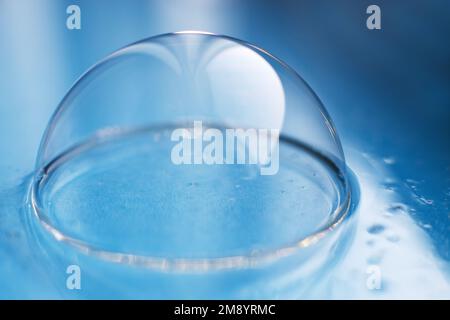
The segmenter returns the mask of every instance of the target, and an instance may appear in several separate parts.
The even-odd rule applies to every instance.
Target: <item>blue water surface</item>
[[[82,10],[82,30],[66,29],[66,8],[72,1],[24,1],[2,0],[0,5],[0,298],[178,297],[190,297],[184,290],[199,279],[173,279],[166,274],[151,283],[161,283],[150,290],[140,282],[144,272],[136,269],[132,275],[103,262],[89,262],[90,269],[83,281],[87,285],[79,292],[68,292],[65,283],[67,262],[84,263],[78,255],[53,253],[51,241],[33,244],[32,230],[24,205],[39,142],[49,118],[60,100],[74,82],[87,68],[112,51],[129,43],[153,35],[182,30],[202,30],[243,39],[256,44],[281,58],[301,74],[321,99],[334,121],[341,138],[348,164],[359,184],[360,194],[359,206],[349,222],[352,231],[339,241],[347,243],[330,255],[336,263],[328,263],[325,271],[314,273],[293,298],[450,298],[450,142],[450,46],[448,41],[450,8],[448,1],[376,1],[382,11],[382,30],[366,29],[366,9],[373,1],[287,1],[282,3],[267,1],[191,1],[187,2],[143,1],[76,1]],[[234,296],[230,290],[253,275],[244,273],[232,275],[215,275],[215,297],[255,297],[249,290]],[[371,282],[374,272],[381,275],[381,284],[374,289]],[[262,296],[270,298],[282,297],[274,288]],[[134,292],[120,286],[125,280],[133,284]],[[200,293],[191,297],[205,297]]]

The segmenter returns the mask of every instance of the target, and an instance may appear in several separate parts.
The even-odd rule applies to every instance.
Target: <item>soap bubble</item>
[[[31,197],[34,212],[45,229],[58,240],[72,245],[86,253],[111,261],[136,264],[154,268],[172,268],[184,269],[252,266],[261,261],[277,259],[315,243],[332,231],[348,213],[351,197],[343,151],[333,123],[318,98],[302,78],[284,63],[256,46],[228,37],[196,32],[181,32],[153,37],[134,43],[114,52],[87,71],[74,85],[62,100],[47,127],[38,153]],[[236,133],[245,133],[228,144],[232,136],[228,132]]]

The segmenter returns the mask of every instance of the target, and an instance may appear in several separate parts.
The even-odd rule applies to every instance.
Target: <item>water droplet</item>
[[[426,198],[422,196],[418,196],[417,199],[421,204],[426,205],[431,205],[435,202],[434,201],[430,199],[426,199]]]
[[[395,215],[398,214],[404,214],[408,212],[408,207],[405,205],[401,203],[396,203],[394,204],[393,204],[387,209],[388,213]]]
[[[382,225],[380,224],[375,224],[371,226],[367,229],[367,230],[368,233],[373,234],[378,234],[382,233],[385,229],[386,228]]]
[[[432,225],[429,224],[419,223],[420,226],[425,229],[432,229]]]
[[[386,164],[391,165],[395,163],[395,159],[392,157],[387,157],[383,158],[383,160]]]

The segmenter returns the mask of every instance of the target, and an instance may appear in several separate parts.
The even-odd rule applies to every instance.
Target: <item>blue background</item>
[[[450,261],[450,125],[450,1],[444,1],[235,1],[68,1],[0,0],[0,190],[6,190],[32,172],[39,142],[49,118],[60,100],[74,82],[85,70],[107,54],[124,45],[152,35],[183,30],[200,30],[229,35],[260,46],[288,63],[306,80],[321,99],[335,123],[345,150],[351,148],[394,163],[390,168],[407,189],[420,195],[428,204],[415,211],[413,217],[419,224],[432,226],[426,229],[439,256],[446,261]],[[66,25],[66,7],[71,4],[80,5],[82,14],[82,30],[67,30]],[[371,4],[380,5],[382,13],[382,30],[367,30],[366,25],[366,8]],[[412,197],[405,193],[403,201],[417,207]],[[0,200],[6,204],[8,198],[4,195]]]

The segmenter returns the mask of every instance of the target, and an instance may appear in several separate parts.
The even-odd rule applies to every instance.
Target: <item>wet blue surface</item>
[[[284,60],[302,75],[322,100],[334,120],[346,153],[348,163],[360,183],[362,199],[358,212],[354,216],[355,234],[348,249],[340,253],[342,262],[319,280],[302,297],[350,298],[359,297],[449,297],[450,225],[449,213],[450,187],[450,46],[448,41],[450,6],[447,1],[376,1],[382,10],[382,30],[370,31],[365,28],[365,9],[373,2],[291,1],[283,5],[261,1],[247,1],[173,3],[137,1],[131,6],[121,1],[77,1],[82,9],[82,30],[70,31],[65,28],[65,9],[70,1],[14,1],[2,0],[0,7],[0,297],[60,297],[66,294],[58,283],[66,276],[64,271],[47,272],[44,250],[29,245],[26,218],[21,210],[40,139],[52,112],[69,87],[86,69],[108,53],[131,42],[151,35],[180,30],[203,30],[244,39],[260,46]],[[379,291],[366,290],[367,265],[381,265],[386,285]],[[80,297],[93,296],[91,291]],[[99,283],[93,290],[103,287]]]

